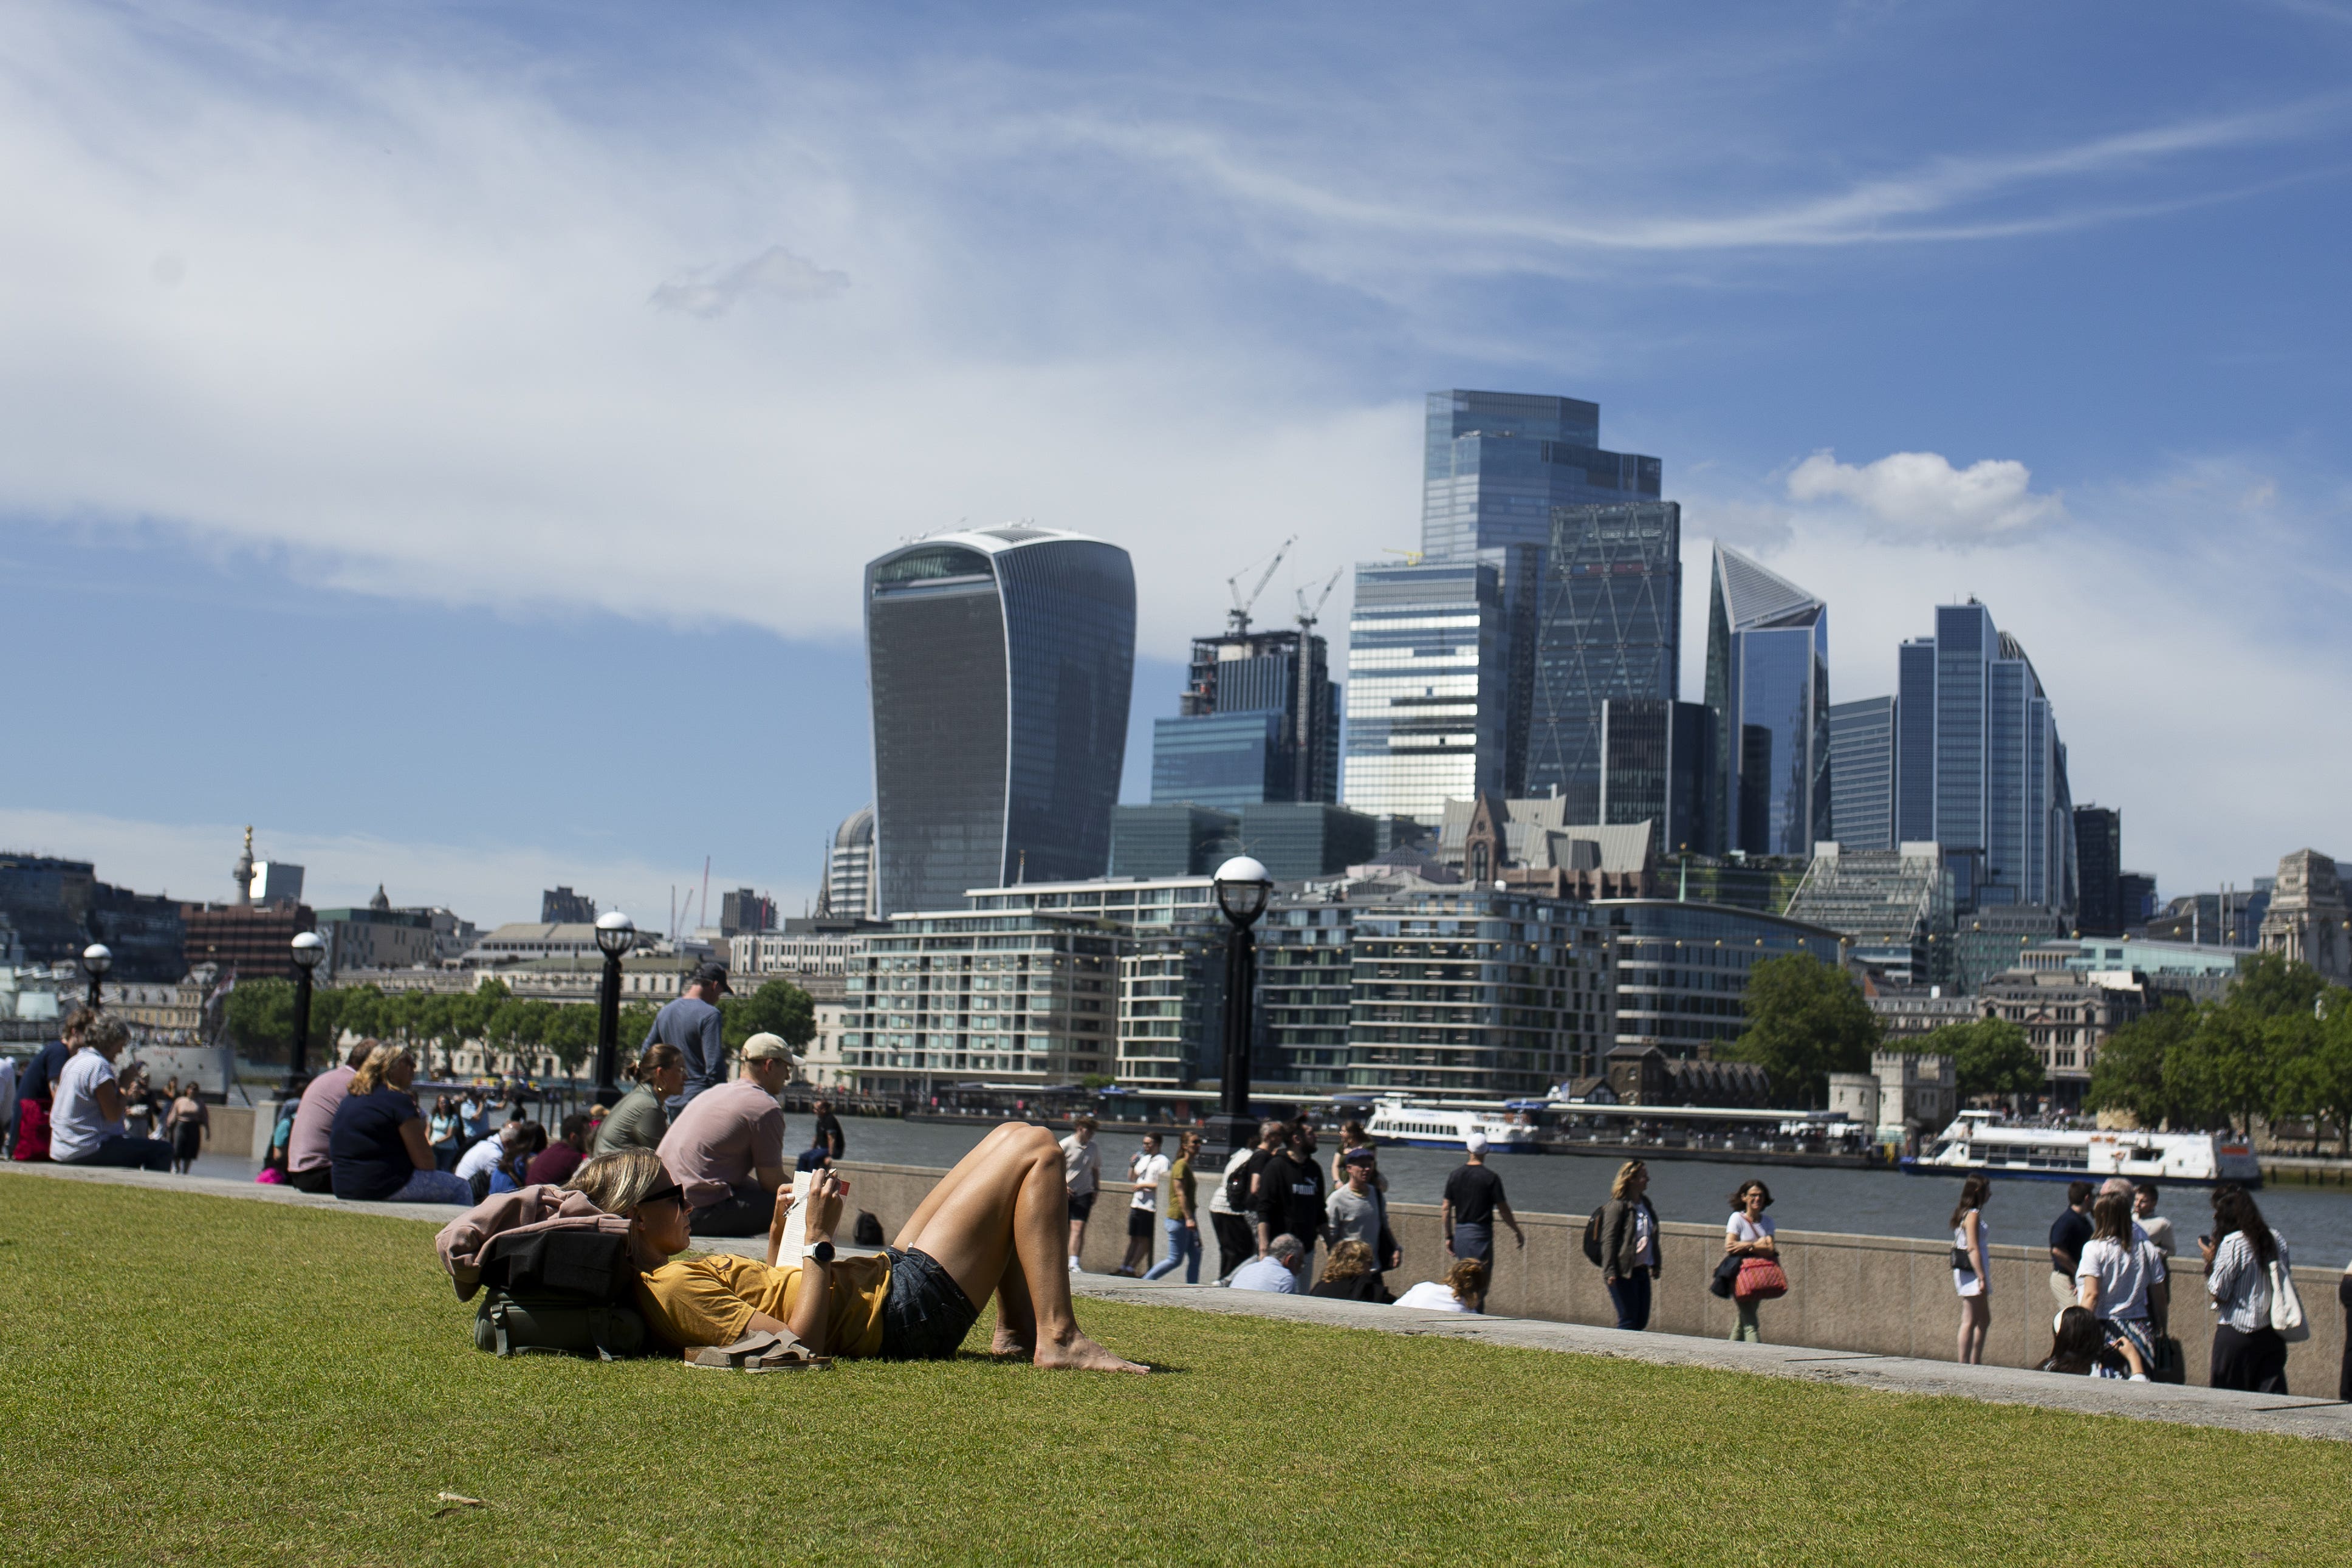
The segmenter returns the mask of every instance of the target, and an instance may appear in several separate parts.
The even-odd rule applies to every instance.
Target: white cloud
[[[648,301],[657,308],[708,318],[722,315],[750,295],[764,295],[789,301],[822,300],[846,290],[850,281],[846,273],[820,267],[814,262],[778,245],[713,277],[711,268],[697,268],[656,287]]]
[[[1886,533],[1952,545],[2000,543],[2021,539],[2067,517],[2060,497],[2032,493],[2030,470],[2020,461],[1985,459],[1960,470],[1937,453],[1901,452],[1859,466],[1838,463],[1832,453],[1823,450],[1808,456],[1790,472],[1785,484],[1789,498],[1803,504],[1843,500],[1859,507]]]

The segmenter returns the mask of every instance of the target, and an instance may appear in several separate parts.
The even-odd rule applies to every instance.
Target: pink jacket
[[[631,1221],[602,1210],[584,1195],[549,1185],[535,1185],[493,1197],[448,1223],[436,1234],[436,1248],[461,1301],[470,1300],[478,1288],[480,1257],[493,1237],[505,1233],[567,1229],[599,1230],[625,1237]]]

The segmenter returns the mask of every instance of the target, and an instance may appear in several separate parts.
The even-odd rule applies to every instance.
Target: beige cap
[[[781,1037],[770,1032],[762,1032],[751,1036],[743,1045],[742,1055],[746,1061],[782,1060],[797,1066],[801,1059]]]

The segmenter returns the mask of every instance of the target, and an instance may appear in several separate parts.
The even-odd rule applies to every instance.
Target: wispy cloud
[[[648,301],[656,308],[707,318],[720,316],[749,297],[762,296],[787,301],[812,301],[833,298],[850,287],[847,274],[824,267],[778,245],[732,267],[721,270],[708,267],[693,269],[656,287]]]

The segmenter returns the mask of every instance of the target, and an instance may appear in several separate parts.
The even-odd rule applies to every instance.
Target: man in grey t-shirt
[[[732,992],[725,965],[705,962],[692,973],[679,998],[662,1008],[639,1049],[639,1054],[657,1042],[670,1044],[680,1052],[686,1073],[684,1087],[669,1107],[672,1115],[703,1092],[725,1082],[725,1053],[719,998]]]
[[[1372,1252],[1374,1274],[1400,1266],[1401,1255],[1387,1234],[1384,1197],[1371,1180],[1377,1155],[1370,1147],[1350,1151],[1346,1157],[1347,1183],[1333,1193],[1326,1204],[1330,1242],[1335,1247],[1342,1240],[1360,1240]]]

